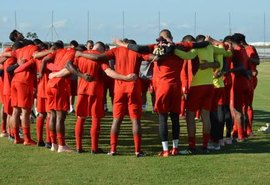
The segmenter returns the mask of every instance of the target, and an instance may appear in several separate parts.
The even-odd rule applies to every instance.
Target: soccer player
[[[89,40],[86,42],[86,46],[87,50],[91,50],[93,48],[94,44],[93,40]]]
[[[241,142],[245,141],[245,125],[246,121],[245,120],[245,116],[247,111],[248,103],[248,96],[250,88],[249,87],[250,83],[249,78],[250,78],[252,73],[251,72],[249,65],[250,65],[248,56],[245,49],[241,44],[241,35],[237,33],[235,33],[232,37],[233,59],[232,57],[233,64],[233,68],[231,69],[232,75],[232,81],[231,100],[230,105],[231,111],[233,118],[234,121],[233,136],[235,139],[237,136],[237,142]]]
[[[47,148],[51,148],[51,143],[49,133],[49,126],[50,118],[49,113],[47,116],[47,112],[49,112],[46,107],[47,101],[47,96],[46,91],[48,80],[49,70],[45,69],[41,74],[41,67],[43,58],[47,56],[49,54],[53,52],[52,50],[49,50],[47,45],[39,40],[38,41],[37,39],[33,41],[36,42],[37,47],[38,46],[39,50],[33,54],[33,58],[35,59],[37,71],[37,78],[38,76],[37,85],[37,99],[36,106],[38,114],[36,121],[36,125],[37,143],[38,146],[46,146]],[[46,143],[44,142],[43,137],[43,133],[44,121],[46,118]]]
[[[248,137],[253,135],[253,128],[252,130],[253,124],[253,115],[254,117],[253,109],[252,105],[254,96],[254,92],[256,88],[258,80],[257,78],[258,72],[256,68],[260,64],[260,60],[257,52],[255,47],[251,45],[250,45],[246,42],[245,35],[241,34],[239,34],[241,41],[241,43],[245,49],[248,57],[249,59],[249,65],[251,72],[250,87],[249,92],[248,103],[247,112],[248,122],[246,130],[247,131],[247,135]]]
[[[70,107],[69,101],[70,93],[70,76],[68,76],[50,79],[47,84],[47,105],[50,112],[50,135],[52,144],[51,151],[57,151],[58,153],[65,152],[71,152],[72,150],[66,145],[65,138],[65,122],[66,114]],[[46,63],[47,68],[51,71],[60,71],[65,66],[67,62],[72,61],[73,63],[75,54],[75,50],[71,50],[63,49],[64,45],[62,41],[58,41],[52,45],[57,50],[53,53],[48,55],[44,58],[41,68],[42,72]],[[59,140],[57,145],[56,138]]]
[[[133,135],[135,147],[135,155],[138,157],[144,156],[141,150],[141,124],[140,120],[142,112],[141,90],[140,81],[138,80],[131,82],[127,82],[120,80],[115,80],[114,100],[113,107],[113,123],[111,129],[111,137],[110,141],[111,147],[109,155],[115,155],[116,153],[119,132],[122,121],[127,111],[131,119],[133,130]],[[111,49],[103,54],[98,55],[86,53],[78,52],[76,54],[77,57],[84,57],[93,60],[103,61],[106,60],[115,60],[115,71],[120,74],[127,75],[133,73],[138,74],[141,61],[150,59],[150,57],[146,55],[142,55],[123,47],[119,47]],[[129,40],[129,42],[134,42],[136,41]]]
[[[197,72],[192,79],[190,90],[187,97],[187,118],[186,118],[188,130],[188,135],[189,149],[183,153],[196,153],[196,140],[195,136],[196,134],[195,121],[196,111],[201,109],[201,115],[203,123],[203,144],[202,148],[203,152],[208,152],[207,147],[210,136],[211,127],[210,116],[210,111],[212,99],[213,91],[213,68],[219,67],[218,63],[214,61],[214,53],[218,53],[218,49],[210,44],[207,47],[189,51],[190,56],[184,55],[182,54],[187,52],[185,52],[178,49],[174,50],[176,55],[185,59],[190,59],[194,58],[198,56],[200,62],[200,66]],[[199,34],[196,38],[196,42],[201,42],[205,41],[205,36]]]
[[[22,143],[19,136],[20,112],[22,115],[21,121],[22,123],[23,131],[24,135],[24,139],[23,144],[26,145],[36,145],[36,142],[31,139],[30,130],[30,116],[33,99],[33,95],[34,81],[36,76],[35,67],[33,64],[33,60],[32,56],[38,49],[33,43],[28,40],[25,46],[10,53],[10,56],[16,57],[17,61],[18,68],[14,72],[14,76],[12,80],[11,87],[11,103],[13,108],[13,112],[12,117],[14,125],[14,133],[15,137],[14,144]]]

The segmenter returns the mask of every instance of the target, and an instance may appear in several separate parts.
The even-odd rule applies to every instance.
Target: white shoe
[[[7,132],[2,132],[0,135],[1,138],[6,137],[8,137],[9,136]]]
[[[220,149],[220,144],[219,143],[209,142],[207,146],[207,149],[210,150],[220,150],[221,148]]]
[[[225,145],[225,140],[224,139],[220,139],[219,142],[220,147],[224,147]]]
[[[58,153],[67,152],[72,152],[74,151],[70,149],[67,145],[63,146],[59,145],[58,149]]]
[[[58,151],[58,145],[53,143],[52,143],[51,147],[51,151],[56,152]]]
[[[233,140],[232,138],[225,138],[225,142],[227,145],[231,145]]]

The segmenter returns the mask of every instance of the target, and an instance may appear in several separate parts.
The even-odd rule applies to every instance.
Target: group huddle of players
[[[206,153],[210,150],[218,150],[225,144],[232,144],[233,138],[238,142],[242,142],[253,135],[252,127],[253,113],[252,104],[254,93],[257,83],[257,72],[256,67],[260,62],[255,48],[247,44],[243,34],[237,33],[225,37],[223,41],[217,41],[209,36],[199,35],[195,38],[190,35],[186,35],[181,42],[174,42],[170,30],[164,29],[160,33],[154,44],[146,45],[139,45],[132,39],[113,39],[116,47],[110,48],[102,42],[94,43],[90,41],[86,45],[80,45],[75,41],[71,41],[67,48],[60,40],[49,45],[38,39],[32,40],[25,39],[21,33],[16,30],[11,31],[9,38],[13,43],[11,47],[5,48],[4,52],[0,55],[1,77],[2,124],[1,137],[8,137],[16,144],[44,146],[59,153],[73,151],[65,143],[65,123],[66,115],[70,108],[70,97],[77,95],[75,113],[77,118],[75,127],[76,149],[78,153],[83,153],[82,141],[85,120],[91,116],[91,152],[95,154],[104,152],[98,146],[100,131],[101,118],[105,116],[104,100],[106,96],[105,90],[109,87],[113,105],[113,118],[110,135],[110,148],[109,155],[117,154],[118,135],[124,116],[128,114],[132,123],[132,128],[136,157],[144,156],[141,146],[142,138],[141,118],[142,110],[145,106],[145,95],[150,85],[153,107],[159,118],[159,133],[163,150],[158,155],[164,157],[181,154],[197,154],[195,118],[200,117],[203,123],[203,131],[201,151]],[[179,121],[180,116],[186,119],[188,135],[188,149],[180,151],[178,147],[180,130]],[[34,100],[36,98],[36,109],[38,113],[36,120],[36,128],[37,142],[31,138],[30,127],[30,115]],[[169,147],[168,124],[169,116],[172,124],[172,147]],[[43,141],[43,134],[44,124],[47,138]],[[142,63],[147,66],[142,71]],[[226,136],[224,136],[224,129],[226,123]]]

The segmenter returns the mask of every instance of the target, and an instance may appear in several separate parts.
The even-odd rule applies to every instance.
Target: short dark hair
[[[78,51],[84,51],[88,49],[84,46],[84,45],[80,44],[74,49]]]
[[[187,41],[191,42],[195,42],[195,38],[191,35],[187,35],[182,38],[182,42],[189,42]]]
[[[17,34],[20,33],[15,29],[10,33],[9,38],[10,40],[14,42],[16,41]]]
[[[223,40],[223,42],[231,42],[232,41],[232,37],[233,36],[230,35],[226,36]]]
[[[127,43],[130,44],[137,44],[135,40],[131,39],[128,39]]]
[[[72,40],[70,43],[70,45],[75,46],[73,47],[77,47],[79,45],[77,41],[76,40]]]
[[[43,42],[39,39],[34,39],[33,41],[35,45],[38,45],[42,43]]]
[[[58,48],[64,48],[64,44],[62,40],[57,40],[53,45],[57,47]]]
[[[197,35],[196,40],[198,42],[206,41],[205,40],[206,37],[205,36],[200,34],[201,35]]]

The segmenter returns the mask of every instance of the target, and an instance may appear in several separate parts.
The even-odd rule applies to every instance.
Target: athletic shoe
[[[43,142],[45,141],[39,141],[37,144],[38,147],[43,147],[47,145]]]
[[[33,140],[31,138],[30,140],[26,142],[25,140],[23,144],[26,146],[33,146],[38,144]]]
[[[230,138],[225,138],[225,142],[227,145],[231,145],[232,144],[232,140],[234,139]]]
[[[13,137],[9,135],[8,138],[9,141],[13,143],[14,143],[14,137]]]
[[[52,143],[51,147],[51,151],[56,152],[58,151],[58,145],[53,143]]]
[[[195,148],[188,148],[190,149],[180,151],[179,154],[182,155],[195,155],[197,153]]]
[[[86,151],[82,149],[76,149],[76,152],[79,153],[84,153]]]
[[[178,148],[174,148],[169,151],[170,153],[170,155],[174,156],[179,155],[179,153]]]
[[[207,145],[207,149],[210,150],[214,150],[215,146],[214,147],[214,142],[210,141],[209,141]]]
[[[46,142],[45,147],[49,149],[52,147],[52,143],[48,142]]]
[[[22,138],[23,140],[24,136],[23,132],[20,128],[19,130],[19,134],[20,138]]]
[[[59,145],[58,149],[58,153],[68,152],[67,153],[73,152],[74,151],[70,149],[67,145],[63,146]]]
[[[210,152],[208,148],[207,147],[203,147],[201,151],[202,151],[203,154],[209,154]]]
[[[245,141],[244,137],[243,139],[238,138],[235,140],[239,143],[241,143],[245,142]]]
[[[225,139],[220,139],[219,142],[220,147],[224,147],[225,145]]]
[[[91,150],[91,153],[94,154],[101,154],[104,153],[102,154],[106,153],[100,148],[96,149],[98,150]]]
[[[111,151],[106,154],[110,156],[115,156],[116,154],[116,152]]]
[[[10,135],[6,132],[2,132],[0,135],[1,138],[6,137],[8,137]]]
[[[168,151],[161,151],[158,155],[158,156],[163,157],[169,157],[170,156],[170,152]]]
[[[20,138],[17,140],[14,139],[14,144],[23,144],[24,142],[24,140]]]
[[[135,152],[136,157],[144,157],[145,155],[143,151],[139,151],[141,152]]]

